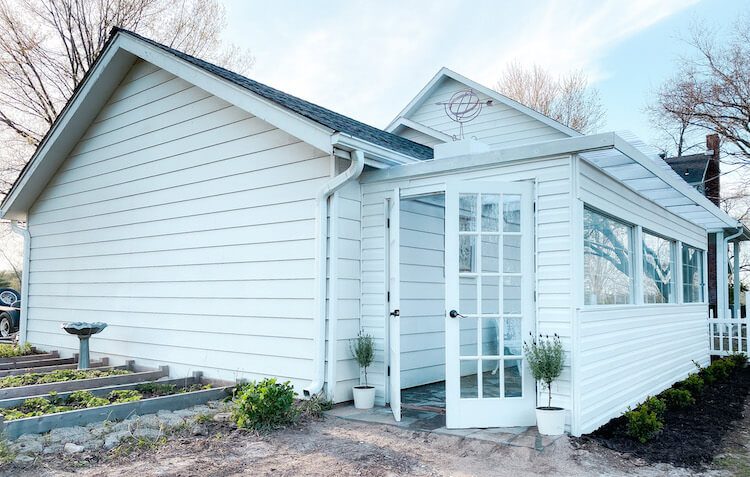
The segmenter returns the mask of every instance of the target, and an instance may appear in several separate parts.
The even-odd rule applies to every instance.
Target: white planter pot
[[[553,408],[537,408],[536,411],[537,427],[540,434],[545,435],[561,435],[564,433],[566,412],[564,409],[552,407]]]
[[[355,408],[360,409],[369,409],[373,408],[374,404],[375,396],[375,390],[374,386],[354,386],[353,391]]]

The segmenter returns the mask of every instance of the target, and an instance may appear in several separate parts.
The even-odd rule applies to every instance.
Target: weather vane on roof
[[[446,115],[453,121],[459,123],[459,132],[458,136],[453,136],[456,140],[464,138],[463,124],[468,122],[476,118],[481,112],[484,107],[488,107],[493,105],[493,101],[489,99],[485,101],[481,101],[479,97],[472,89],[455,92],[448,101],[435,103],[443,106]]]

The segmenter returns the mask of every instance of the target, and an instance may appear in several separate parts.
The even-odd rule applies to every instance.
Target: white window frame
[[[679,285],[680,289],[680,296],[681,300],[680,303],[689,304],[708,304],[707,295],[707,273],[706,269],[707,259],[707,250],[680,241],[679,257],[680,255],[680,273],[679,275],[680,281]],[[699,289],[701,293],[701,300],[688,302],[684,300],[683,265],[682,260],[683,248],[689,248],[701,252],[700,262],[700,282]]]
[[[640,303],[649,306],[674,305],[682,303],[680,291],[678,289],[678,280],[677,276],[682,274],[681,266],[675,271],[678,264],[681,263],[681,255],[676,253],[678,241],[674,239],[648,229],[639,227],[641,230],[639,248],[641,257],[639,261],[641,290],[640,299]],[[649,235],[655,237],[665,240],[670,243],[670,258],[671,274],[670,283],[673,291],[672,295],[673,299],[663,303],[645,303],[644,288],[645,279],[643,263],[643,251],[645,235]]]

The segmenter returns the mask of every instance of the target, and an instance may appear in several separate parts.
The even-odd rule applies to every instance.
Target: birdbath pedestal
[[[79,339],[79,354],[78,369],[86,369],[90,367],[89,350],[89,339],[91,336],[100,332],[108,325],[102,322],[95,322],[91,323],[85,322],[72,322],[62,324],[62,328],[69,334],[76,335]]]

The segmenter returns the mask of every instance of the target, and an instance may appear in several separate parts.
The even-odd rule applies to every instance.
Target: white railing
[[[750,354],[748,348],[748,317],[743,318],[708,318],[710,349],[712,355],[721,356],[725,356],[739,352]]]

